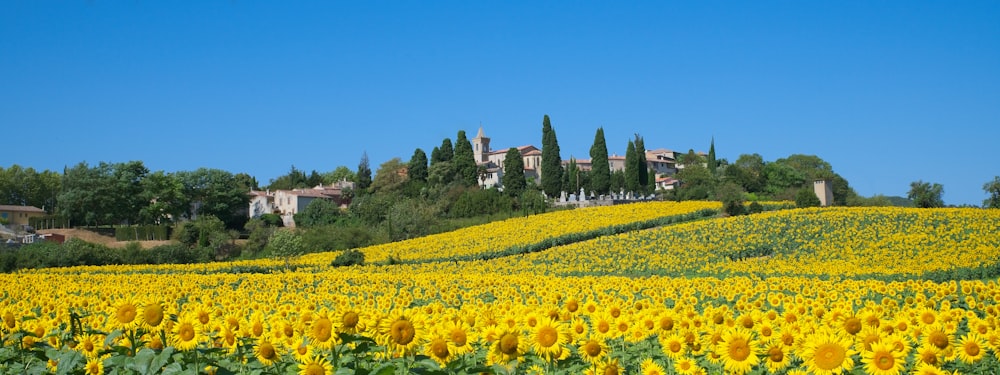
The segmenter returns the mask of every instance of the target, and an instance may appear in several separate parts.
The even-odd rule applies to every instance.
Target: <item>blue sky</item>
[[[20,165],[55,170],[81,162],[142,160],[152,170],[178,171],[208,167],[253,174],[263,184],[295,167],[324,172],[343,164],[354,170],[366,150],[374,167],[396,156],[408,160],[417,146],[427,151],[463,129],[473,136],[482,123],[495,148],[541,143],[541,117],[549,113],[564,157],[586,157],[597,127],[604,126],[610,151],[621,155],[634,132],[644,136],[647,147],[706,151],[713,136],[719,156],[734,161],[742,153],[759,153],[769,162],[796,153],[817,155],[827,161],[862,195],[905,195],[914,180],[943,183],[947,204],[982,204],[982,185],[1000,173],[996,155],[1000,127],[1000,2],[859,1],[643,2],[335,1],[54,2],[13,0],[0,3],[0,130],[4,140],[0,166]]]

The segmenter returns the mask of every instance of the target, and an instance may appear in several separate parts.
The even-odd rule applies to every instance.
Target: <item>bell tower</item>
[[[488,162],[488,156],[490,152],[490,139],[484,135],[484,131],[482,126],[480,126],[477,133],[476,137],[471,140],[472,145],[477,164],[482,163]]]

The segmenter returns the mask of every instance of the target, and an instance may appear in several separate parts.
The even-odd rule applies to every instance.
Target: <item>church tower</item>
[[[484,132],[482,126],[480,126],[477,133],[476,137],[471,140],[472,145],[477,164],[484,163],[489,161],[488,157],[490,152],[490,138],[484,136]]]

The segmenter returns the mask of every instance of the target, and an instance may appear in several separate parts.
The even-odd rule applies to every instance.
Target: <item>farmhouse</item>
[[[345,196],[344,190],[354,188],[354,182],[342,181],[330,186],[319,185],[313,188],[269,191],[250,191],[249,218],[258,218],[265,214],[277,214],[281,216],[284,225],[288,227],[295,227],[294,215],[302,211],[315,199],[325,199],[333,202],[342,208],[346,208],[350,203],[350,199]]]
[[[29,219],[43,216],[47,213],[42,209],[32,206],[6,205],[0,205],[0,221],[5,222],[7,226],[14,228],[15,227],[22,227],[29,224]]]

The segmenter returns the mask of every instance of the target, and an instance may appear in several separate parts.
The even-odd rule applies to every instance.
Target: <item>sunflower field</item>
[[[572,210],[505,221],[478,228],[360,250],[371,258],[398,256],[405,262],[343,267],[328,266],[335,254],[320,254],[293,260],[294,268],[270,259],[239,264],[84,267],[36,270],[0,275],[0,373],[7,374],[671,374],[994,374],[1000,366],[1000,287],[997,283],[1000,210],[960,209],[835,208],[781,210],[746,216],[710,218],[699,212],[721,209],[716,202],[643,204]]]

